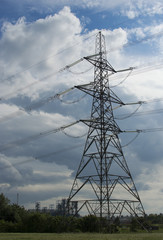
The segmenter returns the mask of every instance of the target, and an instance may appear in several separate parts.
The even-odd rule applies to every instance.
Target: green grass
[[[62,234],[56,234],[36,233],[0,233],[0,240],[163,240],[163,233],[138,233],[132,234],[134,233],[124,234],[96,234],[86,233]]]

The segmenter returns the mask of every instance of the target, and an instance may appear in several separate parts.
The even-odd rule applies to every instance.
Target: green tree
[[[135,218],[132,218],[130,225],[130,231],[132,232],[136,232],[136,230],[138,227],[138,223]]]
[[[100,222],[99,218],[95,217],[97,216],[90,215],[89,216],[85,216],[82,218],[81,219],[81,230],[84,232],[99,232],[100,230]]]

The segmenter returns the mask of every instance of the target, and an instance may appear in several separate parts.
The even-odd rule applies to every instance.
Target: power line
[[[77,103],[83,99],[88,95],[86,94],[85,94],[79,98],[75,100],[70,101],[62,100],[64,99],[59,97],[59,100],[65,104],[72,104]]]
[[[47,158],[60,153],[64,153],[64,152],[72,150],[83,146],[83,144],[78,144],[71,147],[65,148],[63,148],[63,149],[52,152],[45,154],[34,157],[31,158],[33,159],[29,159],[15,163],[12,163],[14,164],[8,166],[0,167],[0,169],[11,168],[11,167],[23,164],[30,162],[31,162],[45,158]],[[135,137],[130,141],[126,144],[122,146],[123,148],[128,146],[129,145],[134,141],[135,141],[137,137],[138,137],[140,133],[147,133],[154,132],[163,131],[163,128],[149,128],[151,129],[135,130],[131,130],[121,131],[124,133],[131,133],[135,132],[137,133]]]
[[[23,108],[18,108],[20,109],[10,114],[4,116],[0,118],[0,123],[6,121],[10,120],[16,117],[18,117],[26,113],[31,113],[31,111],[38,108],[43,106],[48,103],[53,101],[56,99],[58,99],[64,103],[68,104],[72,104],[78,102],[83,99],[86,95],[86,94],[84,95],[80,98],[76,100],[72,101],[65,101],[59,97],[73,90],[76,87],[72,87],[64,91],[48,97],[46,98],[44,98],[37,102]],[[126,103],[123,105],[141,104],[139,105],[150,103],[155,102],[163,101],[163,98],[156,98],[154,99],[150,99],[145,101],[141,101],[134,103]],[[140,106],[132,113],[119,115],[117,115],[116,119],[122,120],[132,116],[133,115],[137,112],[140,107]],[[150,113],[146,113],[149,114],[155,114],[155,112],[157,110],[151,110]],[[156,113],[162,113],[162,109],[160,109],[160,112],[157,111]],[[119,106],[122,107],[122,105]],[[139,115],[139,113],[136,114]],[[140,116],[142,114],[141,112]]]
[[[38,80],[33,82],[34,83],[29,84],[22,88],[20,88],[5,96],[0,97],[0,99],[1,101],[6,99],[6,97],[14,95],[14,94],[24,90],[27,88],[28,88],[36,84],[41,81],[51,77],[54,76],[54,75],[69,69],[70,68],[77,64],[81,62],[86,58],[84,57],[82,58],[81,58],[74,62],[59,69],[59,70],[52,73]],[[94,54],[86,57],[91,57],[89,56],[93,57],[99,55],[99,52],[98,54]]]
[[[129,145],[137,139],[140,133],[139,130],[136,135],[135,137],[134,135],[134,138],[130,140],[127,144],[123,145],[122,148],[129,146]]]
[[[77,42],[71,46],[68,47],[52,55],[48,56],[40,61],[28,66],[24,69],[11,75],[11,76],[7,78],[2,80],[1,78],[1,82],[4,81],[10,80],[12,78],[24,72],[28,71],[28,70],[37,66],[45,62],[51,58],[61,54],[66,51],[76,46],[77,45],[81,45],[81,42]],[[144,41],[146,41],[154,37],[162,35],[163,31],[160,31],[160,32],[153,34],[142,39],[137,41],[133,41],[126,44],[124,47],[129,47],[127,46],[138,44]],[[95,36],[97,34],[93,34],[87,37],[85,37],[84,41],[88,40],[90,38]],[[119,48],[113,48],[115,49],[111,49],[109,52],[117,50]]]
[[[121,131],[121,133],[143,133],[158,132],[162,132],[163,131],[163,127],[159,127],[161,128],[155,128],[143,129],[131,130],[133,129],[125,130]]]
[[[19,145],[23,145],[24,144],[38,139],[49,135],[52,134],[59,132],[80,122],[80,120],[73,122],[67,125],[65,125],[61,127],[57,128],[42,132],[39,133],[22,139],[11,142],[4,145],[0,147],[0,152],[2,152],[15,147]]]
[[[125,82],[127,79],[131,74],[133,70],[133,68],[132,68],[125,78],[117,84],[110,87],[111,88],[117,87],[118,86]]]
[[[64,130],[61,131],[67,136],[73,138],[81,138],[87,135],[87,132],[81,135],[77,135],[75,136],[65,132]]]
[[[25,113],[31,113],[31,111],[40,107],[46,104],[55,100],[55,99],[59,99],[60,96],[65,94],[73,90],[75,88],[73,87],[72,87],[68,89],[56,94],[46,98],[41,99],[41,100],[30,105],[25,107],[26,108],[18,108],[20,109],[10,114],[6,115],[1,118],[0,117],[0,122],[6,121],[12,119],[12,118],[20,116]]]
[[[0,100],[4,99],[9,96],[15,93],[25,90],[25,89],[30,87],[36,84],[41,81],[51,77],[58,73],[59,72],[63,70],[61,69],[61,70],[54,72],[44,77],[43,78],[36,81],[22,88],[18,89],[12,93],[9,94],[3,97],[3,95],[0,99]],[[129,47],[127,46],[134,45],[140,43],[144,41],[146,41],[154,37],[159,36],[163,34],[163,31],[158,32],[160,33],[153,34],[142,39],[141,40],[127,43],[124,47]],[[21,73],[26,71],[35,66],[40,64],[50,58],[50,57],[47,58],[37,63],[32,65],[25,69],[15,74],[14,74],[7,79],[3,80],[4,81],[5,81]],[[74,44],[74,45],[63,50],[54,55],[53,56],[57,55],[63,52],[68,49],[73,47],[79,43]],[[109,51],[107,51],[107,53],[113,51],[117,50],[119,48],[114,48],[116,49],[112,49]],[[85,39],[86,40],[92,37],[93,36],[95,36],[95,34],[94,34],[90,36]],[[66,69],[64,68],[63,68],[64,71]]]
[[[163,33],[163,31],[161,31],[156,33],[155,33],[145,37],[139,40],[135,41],[131,41],[127,43],[122,47],[125,48],[139,44],[143,42],[145,42],[151,39],[161,36]],[[119,48],[117,47],[115,48],[113,48],[107,51],[106,50],[106,54],[110,53],[111,52],[119,50]]]
[[[134,112],[131,114],[130,115],[126,114],[121,114],[116,116],[115,118],[119,120],[123,120],[130,117],[143,116],[144,115],[159,114],[163,113],[163,109],[154,109],[156,110],[152,110],[140,112]]]
[[[59,150],[49,153],[35,157],[30,158],[32,159],[27,159],[16,163],[12,163],[12,165],[1,167],[0,168],[0,169],[11,168],[11,167],[27,163],[36,161],[41,159],[50,157],[57,154],[62,153],[78,148],[83,146],[83,144],[77,144],[75,145],[70,147],[64,148],[60,150]]]
[[[78,120],[76,121],[58,128],[42,132],[41,132],[38,134],[33,135],[26,138],[25,138],[15,141],[8,143],[0,147],[0,152],[2,152],[15,147],[21,145],[22,145],[31,141],[37,140],[38,139],[49,135],[61,131],[63,132],[63,130],[72,126],[80,122],[82,120]],[[126,130],[122,131],[121,129],[120,133],[139,132],[139,133],[141,132],[145,133],[150,132],[163,131],[163,128],[151,128],[151,129],[133,130]],[[64,134],[66,134],[67,136],[71,136],[70,135],[64,132]],[[82,136],[79,137],[83,137],[85,134]],[[72,136],[70,137],[74,137],[76,136]],[[163,109],[162,110],[163,112]]]
[[[6,95],[1,97],[0,100],[5,100],[9,97],[12,96],[16,93],[20,92],[30,87],[31,87],[41,81],[49,78],[65,70],[66,70],[70,67],[71,67],[72,64],[68,65],[67,65],[57,71],[54,72],[40,79],[33,82],[34,83],[29,84],[24,87],[18,89]],[[76,62],[72,63],[75,64],[76,64]],[[82,59],[79,60],[82,61]]]
[[[126,115],[124,114],[124,116],[119,117],[115,117],[115,119],[119,120],[123,120],[128,118],[131,117],[136,114],[137,110],[138,111],[142,104],[138,104],[140,105],[136,108],[137,109],[128,115]],[[123,115],[123,114],[122,114],[122,115]]]
[[[88,72],[92,69],[93,69],[92,65],[91,67],[83,71],[79,72],[77,72],[70,70],[70,67],[68,70],[69,72],[76,75],[80,75]]]
[[[76,46],[77,45],[81,45],[81,42],[77,41],[79,42],[77,42],[71,46],[68,47],[52,55],[48,56],[40,61],[29,66],[28,66],[24,69],[16,73],[15,73],[9,77],[5,79],[2,80],[1,78],[1,82],[4,81],[6,81],[24,72],[28,71],[28,70],[37,66],[48,60],[53,57],[63,53],[64,52]],[[94,37],[96,35],[95,33],[91,35],[84,38],[83,40],[85,41],[89,39],[90,38]]]
[[[139,74],[146,72],[151,71],[162,68],[163,64],[163,59],[162,61],[157,63],[158,64],[152,65],[154,64],[146,66],[142,67],[143,66],[137,66],[133,68],[129,75],[131,76]],[[114,75],[109,79],[112,81],[120,78],[120,76]],[[122,84],[128,77],[128,74],[126,78],[125,76],[125,80],[122,80]],[[117,86],[119,85],[118,83]],[[121,82],[120,83],[121,85]]]

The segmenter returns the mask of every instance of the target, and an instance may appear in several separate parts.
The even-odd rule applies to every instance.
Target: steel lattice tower
[[[121,131],[114,118],[113,108],[123,103],[109,87],[109,75],[116,72],[107,60],[106,57],[105,40],[103,35],[99,32],[96,37],[96,55],[84,58],[94,65],[94,82],[86,85],[77,86],[77,88],[85,92],[93,97],[91,116],[89,120],[80,120],[89,127],[88,133],[82,158],[73,183],[68,200],[68,210],[71,215],[71,206],[73,202],[78,201],[78,210],[76,214],[82,211],[88,214],[94,215],[98,217],[107,217],[110,221],[117,216],[119,217],[123,214],[129,214],[137,218],[140,217],[144,217],[145,213],[138,193],[129,169],[123,153],[119,137],[118,135]]]

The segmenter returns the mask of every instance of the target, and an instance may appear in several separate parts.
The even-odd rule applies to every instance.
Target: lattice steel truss
[[[114,118],[113,111],[116,106],[124,104],[109,87],[109,74],[117,73],[107,60],[106,56],[105,39],[103,35],[99,32],[96,37],[96,52],[95,56],[84,58],[94,65],[94,82],[86,85],[77,86],[78,89],[85,92],[93,97],[91,116],[89,120],[82,120],[89,128],[87,137],[82,158],[73,183],[68,200],[68,202],[77,201],[79,207],[76,213],[82,212],[100,217],[106,217],[111,221],[117,216],[119,217],[123,214],[131,215],[135,217],[144,217],[145,213],[138,193],[123,153],[120,141],[118,135],[121,131]],[[71,215],[71,210],[68,203],[68,211]]]

